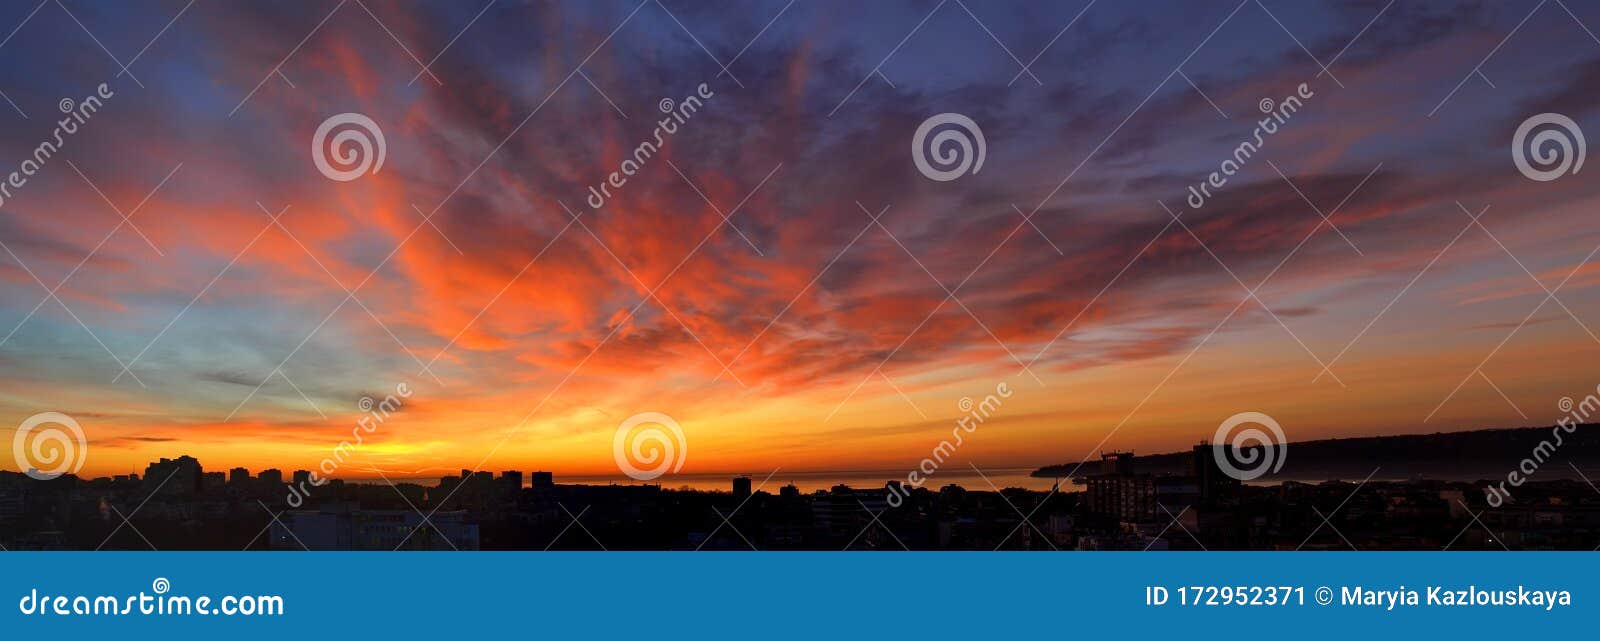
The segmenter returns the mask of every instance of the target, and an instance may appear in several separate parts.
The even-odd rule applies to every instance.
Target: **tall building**
[[[1226,445],[1202,442],[1194,447],[1191,468],[1198,488],[1200,504],[1207,506],[1215,505],[1218,501],[1236,496],[1241,484],[1239,480],[1228,475],[1222,468],[1217,456],[1225,454],[1222,450]]]
[[[488,471],[479,471],[473,473],[470,478],[470,484],[468,489],[473,492],[480,504],[487,501],[493,494],[495,486],[495,479],[493,473]]]
[[[310,477],[310,472],[306,470],[297,470],[293,472],[293,485],[297,487],[309,487]]]
[[[263,470],[259,473],[258,478],[261,483],[269,488],[275,488],[284,485],[282,471],[275,468]]]
[[[864,547],[879,547],[881,543],[895,544],[888,541],[879,541],[883,528],[866,528],[874,516],[889,508],[886,492],[881,489],[858,490],[842,484],[833,487],[828,493],[815,495],[812,502],[812,516],[817,526],[830,537],[849,537],[856,533],[864,533],[855,544]]]
[[[461,481],[461,477],[451,476],[442,476],[439,482],[438,490],[441,497],[453,497]]]
[[[446,476],[440,480],[441,496],[449,497],[448,501],[450,504],[471,509],[489,506],[498,488],[493,473],[486,471],[475,472],[462,468],[463,475],[459,478]]]
[[[231,468],[229,475],[229,483],[235,485],[247,485],[250,479],[250,473],[248,469],[241,467]]]
[[[734,497],[741,499],[750,497],[752,485],[750,476],[739,476],[732,479],[732,492]]]
[[[206,472],[202,474],[202,490],[208,494],[215,494],[220,492],[225,489],[227,477],[225,473],[221,472]]]
[[[521,493],[523,482],[523,474],[519,471],[503,471],[500,476],[497,491],[497,501],[503,503],[517,500]]]
[[[145,472],[144,483],[151,494],[159,493],[171,496],[193,496],[201,491],[202,477],[202,469],[198,460],[186,455],[173,459],[162,458],[158,461],[148,465]]]
[[[1132,475],[1134,455],[1131,451],[1123,452],[1113,451],[1108,453],[1102,453],[1101,474],[1110,476],[1117,475]]]
[[[1083,481],[1087,487],[1086,497],[1087,509],[1091,513],[1127,522],[1145,522],[1155,519],[1156,510],[1156,481],[1152,475],[1133,473],[1133,452],[1111,452],[1102,454],[1100,474],[1090,475]]]

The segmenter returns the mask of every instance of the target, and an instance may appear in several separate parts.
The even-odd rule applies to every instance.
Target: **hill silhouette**
[[[1553,434],[1556,426],[1507,428],[1425,434],[1361,437],[1291,442],[1287,448],[1283,467],[1275,474],[1264,475],[1258,481],[1361,479],[1378,470],[1374,479],[1405,479],[1417,477],[1446,480],[1504,479],[1507,473],[1521,466],[1524,459],[1536,458],[1535,450],[1545,443],[1533,480],[1581,478],[1574,466],[1591,478],[1597,478],[1587,470],[1600,468],[1600,424],[1579,424],[1571,434],[1562,431],[1559,444]],[[1135,456],[1133,466],[1136,473],[1165,474],[1188,474],[1191,468],[1192,451]],[[1064,478],[1076,468],[1076,477],[1100,472],[1097,456],[1080,465],[1075,462],[1046,466],[1032,472],[1035,477]]]

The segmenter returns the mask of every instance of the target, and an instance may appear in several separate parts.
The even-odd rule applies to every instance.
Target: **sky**
[[[433,476],[460,468],[614,475],[617,427],[640,412],[664,412],[681,427],[682,473],[914,468],[1002,383],[1008,393],[944,464],[983,469],[1074,462],[1105,448],[1159,453],[1189,447],[1241,411],[1269,414],[1291,440],[1549,424],[1600,381],[1597,184],[1581,171],[1533,181],[1514,163],[1513,136],[1527,118],[1553,112],[1600,133],[1600,9],[1584,3],[1263,2],[582,2],[65,2],[0,6],[0,171],[9,174],[55,134],[65,99],[81,104],[104,83],[109,97],[0,208],[0,439],[40,411],[73,416],[87,437],[82,475],[127,474],[162,456],[196,455],[207,468],[313,468],[361,425],[364,400],[410,391],[333,476]],[[929,179],[914,161],[918,125],[946,112],[965,115],[983,132],[983,165],[947,181]],[[332,180],[315,163],[318,125],[347,112],[365,115],[383,134],[383,164],[346,180]],[[589,194],[657,131],[664,106],[710,95],[599,208]],[[1308,97],[1198,209],[1188,192],[1255,136],[1264,111],[1299,93]]]

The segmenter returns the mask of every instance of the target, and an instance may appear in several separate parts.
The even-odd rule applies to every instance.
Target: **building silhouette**
[[[152,494],[158,493],[166,495],[191,497],[200,493],[202,488],[202,467],[197,459],[186,455],[173,459],[162,458],[157,462],[149,464],[145,470],[144,483]]]
[[[1600,498],[1583,479],[1552,477],[1520,485],[1512,502],[1487,506],[1482,481],[1434,479],[1241,483],[1227,476],[1219,447],[1203,443],[1185,452],[1155,457],[1165,468],[1124,452],[1106,453],[1093,473],[1077,479],[1084,491],[1047,491],[1018,488],[911,487],[899,481],[861,488],[842,485],[807,493],[791,483],[774,494],[754,490],[743,475],[720,491],[619,483],[556,485],[551,472],[530,472],[533,489],[518,488],[523,472],[473,472],[426,482],[406,478],[390,483],[333,479],[290,505],[279,469],[262,470],[256,480],[244,468],[207,473],[192,456],[157,460],[139,473],[88,479],[70,475],[44,480],[0,469],[0,545],[12,550],[81,549],[284,550],[315,549],[498,550],[589,549],[862,550],[1020,550],[1463,549],[1590,550],[1600,543]]]
[[[208,496],[213,496],[220,493],[226,488],[227,476],[224,472],[203,472],[201,480],[201,491]]]
[[[1229,475],[1222,469],[1220,461],[1226,454],[1226,445],[1202,442],[1193,448],[1193,460],[1190,473],[1194,477],[1197,488],[1199,504],[1205,506],[1213,506],[1222,501],[1236,496],[1241,484],[1239,480]]]
[[[1087,476],[1083,482],[1087,488],[1087,505],[1089,513],[1120,521],[1141,522],[1153,520],[1157,512],[1156,503],[1156,479],[1152,475],[1135,473],[1133,469],[1133,452],[1111,452],[1102,454],[1099,474]]]

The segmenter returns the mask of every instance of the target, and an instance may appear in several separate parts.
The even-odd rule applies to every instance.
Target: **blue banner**
[[[405,638],[515,633],[531,638],[570,636],[585,638],[1010,638],[1022,634],[1056,639],[1103,633],[1141,639],[1171,635],[1200,638],[1275,630],[1297,638],[1394,638],[1467,631],[1474,636],[1587,633],[1595,618],[1600,556],[1586,553],[1281,553],[1265,552],[1021,554],[1015,553],[346,553],[11,553],[0,553],[1,626],[10,638],[87,638],[93,635],[193,634],[233,639],[281,639],[288,635],[401,635]]]

